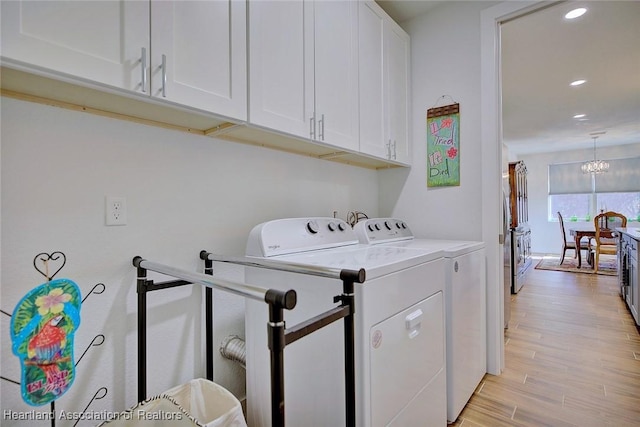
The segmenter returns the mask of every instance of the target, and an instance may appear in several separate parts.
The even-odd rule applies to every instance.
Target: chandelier
[[[588,161],[584,163],[581,167],[583,174],[600,174],[609,171],[609,163],[606,161],[596,159],[596,141],[599,136],[592,136],[594,145],[593,152],[594,152],[593,156],[593,160]]]

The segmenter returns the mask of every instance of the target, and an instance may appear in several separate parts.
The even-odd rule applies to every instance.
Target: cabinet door
[[[360,152],[410,165],[411,159],[410,145],[408,137],[409,96],[408,92],[409,76],[409,36],[374,2],[361,2],[359,13],[359,77],[360,91],[359,95],[360,117]]]
[[[636,323],[640,325],[639,308],[640,303],[639,286],[638,254],[637,247],[637,242],[634,242],[635,248],[629,255],[629,292],[630,290],[629,298],[631,302],[630,309],[634,318]]]
[[[314,56],[315,108],[317,124],[316,140],[333,145],[357,151],[359,143],[358,94],[358,2],[348,1],[315,1],[314,6]]]
[[[387,105],[389,125],[387,139],[391,144],[392,160],[404,163],[410,163],[411,155],[409,136],[408,118],[409,110],[408,106],[409,96],[409,36],[394,22],[387,19],[385,30],[386,66],[387,76],[386,80],[388,101]]]
[[[384,95],[383,34],[385,15],[381,8],[373,2],[359,2],[359,116],[360,138],[360,151],[381,158],[389,158],[388,146],[385,137],[385,112],[384,103],[386,99]]]
[[[152,1],[151,9],[151,94],[184,105],[243,120],[246,119],[246,2],[234,0],[222,1]],[[166,69],[162,68],[162,63],[166,64]]]
[[[248,5],[249,9],[249,90],[250,96],[249,121],[254,124],[305,138],[311,137],[314,128],[313,113],[313,3],[306,1],[250,1]]]
[[[146,50],[144,58],[148,63],[149,47],[149,3],[140,1],[1,1],[2,29],[2,57],[71,76],[125,89],[140,91],[142,87],[142,51]]]

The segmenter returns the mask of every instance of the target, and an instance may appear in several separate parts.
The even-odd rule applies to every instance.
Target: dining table
[[[580,243],[583,237],[595,238],[596,232],[594,227],[589,228],[586,227],[582,228],[570,228],[570,235],[574,237],[575,241],[577,255],[578,263],[577,267],[581,269],[581,256]],[[601,237],[608,238],[615,238],[616,234],[614,230],[603,228],[599,230]]]

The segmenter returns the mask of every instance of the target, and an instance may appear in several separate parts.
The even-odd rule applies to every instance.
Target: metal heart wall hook
[[[59,251],[55,251],[50,254],[46,253],[40,253],[34,257],[33,264],[35,269],[49,281],[53,279],[64,266],[66,263],[66,258],[65,254]],[[49,261],[57,261],[62,258],[62,265],[49,277]],[[44,266],[44,271],[39,268],[37,264],[38,260],[43,262]]]

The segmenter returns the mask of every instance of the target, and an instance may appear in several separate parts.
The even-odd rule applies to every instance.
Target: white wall
[[[335,210],[342,219],[351,209],[378,214],[378,180],[376,171],[240,144],[121,121],[1,97],[2,117],[1,129],[2,309],[10,313],[21,297],[44,280],[32,267],[33,256],[41,252],[63,251],[68,262],[59,276],[73,279],[85,295],[96,283],[105,283],[105,293],[89,296],[82,308],[82,323],[74,339],[78,358],[97,333],[107,337],[103,346],[92,347],[78,366],[75,384],[57,403],[57,409],[81,411],[100,387],[108,387],[108,396],[93,403],[90,410],[124,410],[137,402],[137,373],[135,269],[130,262],[135,255],[192,271],[201,271],[200,250],[232,255],[243,254],[247,235],[253,225],[273,218],[303,216],[331,216]],[[191,286],[148,294],[148,396],[195,377],[204,376],[200,320],[201,288]],[[244,335],[242,298],[215,293],[215,347],[228,334]],[[215,380],[240,397],[244,397],[244,372],[230,361],[216,357]],[[104,207],[106,195],[127,197],[128,225],[107,228],[104,224]],[[19,363],[9,348],[9,317],[1,315],[2,376],[20,380]],[[22,402],[18,386],[2,380],[2,409],[20,411],[33,409]],[[223,266],[226,277],[242,279],[241,269]],[[78,425],[97,425],[84,421]]]
[[[403,28],[411,35],[411,80],[412,114],[410,122],[411,137],[413,145],[413,167],[409,170],[389,170],[381,173],[380,198],[380,208],[382,216],[395,216],[406,220],[416,235],[438,238],[482,240],[481,213],[482,197],[480,111],[480,11],[495,2],[452,2],[438,6],[425,15],[403,23]],[[438,100],[443,95],[448,95],[460,104],[460,186],[427,188],[426,123],[426,113],[429,108],[450,104],[451,98]]]
[[[529,201],[529,222],[532,232],[531,237],[532,249],[533,253],[542,253],[557,254],[561,253],[562,244],[558,221],[548,221],[548,164],[576,162],[592,159],[593,150],[573,150],[549,153],[519,155],[517,160],[523,160],[527,168],[528,173],[527,178]],[[607,159],[627,158],[640,156],[640,143],[627,145],[597,148],[598,158]],[[565,221],[565,229],[571,228],[571,223]]]
[[[486,116],[494,121],[496,108],[485,109],[487,95],[483,89],[486,78],[498,80],[495,75],[483,76],[486,72],[483,65],[481,52],[486,50],[487,40],[494,47],[494,32],[487,35],[482,13],[499,2],[445,2],[424,15],[402,24],[411,36],[411,74],[412,118],[410,126],[413,145],[413,166],[411,170],[389,170],[380,174],[380,211],[383,216],[394,216],[407,220],[415,234],[426,237],[485,241],[486,247],[487,265],[487,372],[498,375],[503,367],[503,280],[502,257],[498,236],[502,229],[500,189],[501,162],[499,155],[498,139],[493,128],[482,120]],[[426,113],[444,94],[460,103],[460,187],[426,188]],[[485,55],[492,56],[494,52],[490,48]],[[441,99],[438,105],[446,105]]]

